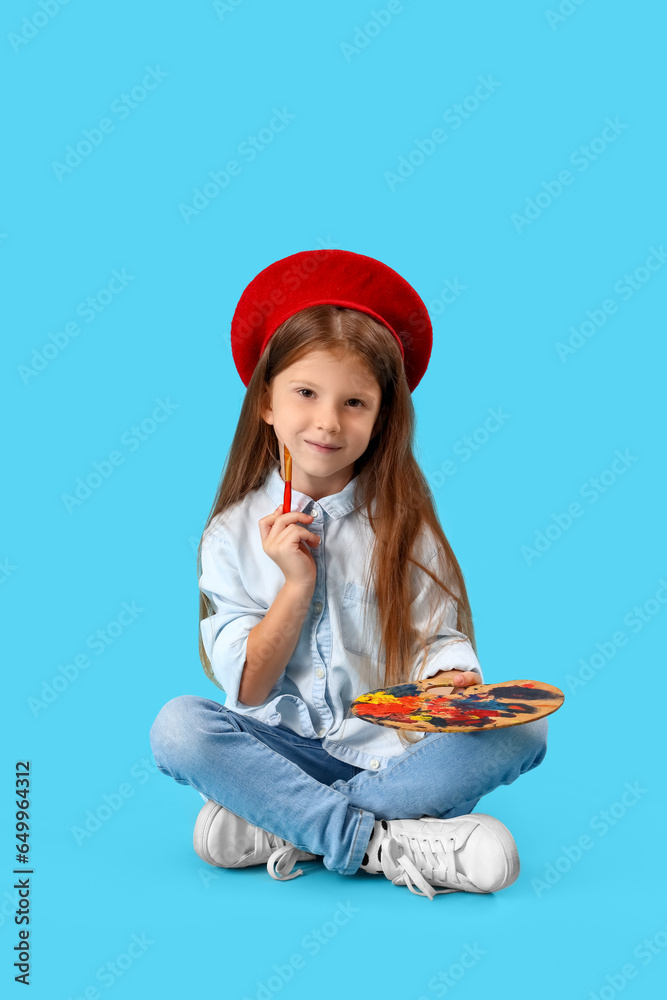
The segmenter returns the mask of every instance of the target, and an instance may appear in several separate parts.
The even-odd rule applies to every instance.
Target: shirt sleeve
[[[467,636],[456,629],[457,619],[457,607],[455,602],[431,580],[427,574],[420,572],[421,583],[412,604],[416,627],[422,632],[427,628],[429,616],[429,601],[434,587],[439,591],[441,602],[434,616],[433,633],[428,639],[426,655],[420,653],[410,673],[409,680],[416,681],[425,679],[445,670],[461,670],[478,672],[480,678],[479,683],[483,682],[482,668]],[[424,565],[432,564],[435,552]]]
[[[204,648],[211,663],[212,672],[227,694],[225,705],[232,709],[248,707],[237,699],[247,652],[247,641],[249,633],[264,617],[268,609],[255,603],[244,588],[238,564],[230,541],[223,528],[204,536],[201,548],[201,574],[199,578],[199,588],[210,600],[215,610],[214,614],[202,620],[200,626]],[[285,673],[284,670],[267,697],[266,702],[270,701],[279,693]]]

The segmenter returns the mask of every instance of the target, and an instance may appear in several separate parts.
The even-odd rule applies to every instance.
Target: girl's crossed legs
[[[396,819],[432,816],[447,819],[470,813],[483,795],[541,764],[547,750],[548,718],[522,725],[473,733],[430,733],[377,772],[355,767],[328,754],[319,740],[302,737],[285,727],[275,727],[247,715],[240,715],[211,700],[191,694],[173,698],[159,712],[149,734],[157,768],[180,783],[189,785],[254,825],[281,837],[301,850],[322,856],[325,867],[341,874],[353,874],[361,865],[376,819]]]

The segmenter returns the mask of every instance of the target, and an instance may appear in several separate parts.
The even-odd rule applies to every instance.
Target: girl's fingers
[[[447,670],[432,676],[431,681],[444,685],[451,685],[457,687],[465,687],[480,683],[479,675],[475,671]]]
[[[266,547],[270,539],[274,544],[276,536],[280,536],[278,540],[282,545],[296,534],[308,545],[320,545],[320,538],[316,533],[310,532],[308,528],[312,520],[312,515],[308,515],[303,512],[295,511],[289,512],[286,516],[287,520],[277,527],[278,521],[282,511],[282,505],[280,505],[273,514],[267,515],[259,521],[259,525],[263,548],[267,551]],[[288,533],[284,535],[290,529],[295,529]]]
[[[472,671],[452,671],[452,683],[457,686],[471,686],[469,685],[480,683],[479,677],[477,673]]]

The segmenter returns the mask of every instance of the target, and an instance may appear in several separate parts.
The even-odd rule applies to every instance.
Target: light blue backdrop
[[[7,995],[24,995],[14,978],[14,763],[31,761],[31,979],[34,998],[190,996],[311,998],[372,991],[404,998],[441,997],[656,997],[667,967],[664,859],[664,721],[650,707],[662,703],[667,577],[665,544],[664,293],[666,279],[664,9],[656,2],[390,2],[97,3],[11,0],[3,7],[4,178],[0,233],[3,278],[4,528],[1,547],[6,709],[2,818],[1,965]],[[378,257],[412,282],[432,312],[435,341],[430,368],[416,392],[419,456],[467,582],[486,679],[536,677],[563,687],[566,705],[551,719],[549,753],[539,768],[479,804],[509,826],[519,845],[523,872],[514,887],[493,896],[446,895],[429,902],[381,878],[343,877],[311,864],[308,876],[280,885],[262,868],[228,872],[208,867],[192,852],[191,836],[201,798],[155,771],[147,734],[159,707],[176,694],[220,695],[199,665],[196,548],[233,435],[244,391],[230,354],[229,323],[240,292],[258,271],[279,257],[324,245]]]

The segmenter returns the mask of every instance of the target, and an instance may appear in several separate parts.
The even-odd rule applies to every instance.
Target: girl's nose
[[[340,420],[334,411],[329,411],[318,414],[316,423],[323,431],[330,434],[334,433],[340,429]]]

